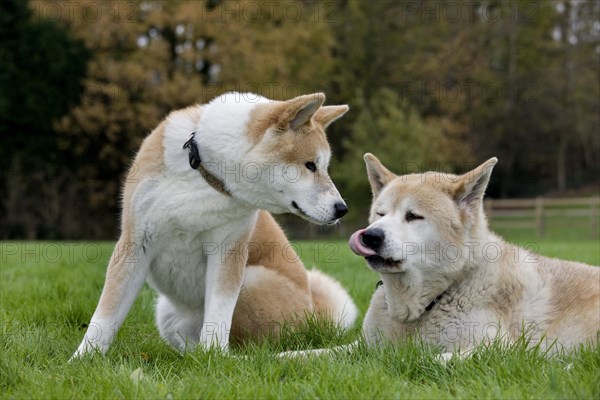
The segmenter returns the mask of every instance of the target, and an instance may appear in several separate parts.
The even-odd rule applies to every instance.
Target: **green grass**
[[[519,345],[508,348],[498,344],[479,351],[470,359],[445,365],[435,361],[432,351],[415,343],[367,350],[364,346],[351,354],[295,360],[274,359],[273,354],[283,349],[331,346],[352,341],[358,336],[359,327],[343,335],[327,326],[310,326],[305,331],[285,337],[282,344],[273,343],[236,350],[234,354],[247,356],[244,360],[213,352],[195,352],[181,356],[161,340],[153,323],[153,292],[146,287],[141,293],[107,356],[66,363],[85,332],[81,325],[88,323],[102,288],[104,273],[113,243],[61,243],[33,242],[29,243],[0,243],[0,390],[3,398],[284,398],[600,398],[600,389],[597,376],[600,369],[600,350],[580,349],[571,354],[545,358],[540,351]],[[364,315],[378,277],[366,267],[361,259],[352,255],[344,242],[303,242],[296,246],[307,266],[317,266],[339,279],[350,292]],[[522,244],[534,242],[541,254],[600,264],[600,247],[596,240],[533,240],[516,236],[515,241]],[[133,378],[140,370],[143,376],[136,382]]]

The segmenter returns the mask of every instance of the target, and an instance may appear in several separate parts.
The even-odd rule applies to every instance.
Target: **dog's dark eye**
[[[381,212],[376,212],[377,215],[381,217],[385,216],[385,213]]]
[[[413,212],[410,211],[405,214],[405,218],[406,222],[410,222],[416,220],[420,220],[424,219],[424,217],[413,213]]]
[[[316,164],[313,162],[306,162],[305,164],[306,168],[310,170],[312,172],[316,172]]]

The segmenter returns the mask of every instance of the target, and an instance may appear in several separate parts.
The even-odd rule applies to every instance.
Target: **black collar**
[[[217,191],[227,196],[231,196],[231,194],[223,182],[216,176],[204,167],[201,160],[195,137],[196,132],[193,132],[183,146],[183,149],[188,149],[189,163],[192,169],[197,169],[206,182]]]
[[[425,309],[425,312],[431,311],[435,306],[442,298],[447,292],[447,290],[446,290],[435,298],[435,299],[431,301]],[[376,290],[379,286],[383,285],[383,281],[381,280],[379,281],[378,281],[376,285]]]
[[[433,300],[429,303],[429,305],[425,308],[425,312],[427,312],[434,308],[434,307],[442,298],[446,293],[446,291],[445,291],[439,295]]]

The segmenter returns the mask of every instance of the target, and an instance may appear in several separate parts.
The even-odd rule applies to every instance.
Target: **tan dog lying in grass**
[[[498,337],[513,341],[525,331],[533,342],[556,343],[555,349],[570,348],[583,343],[597,344],[600,325],[600,269],[585,264],[543,257],[506,242],[489,230],[483,207],[483,198],[496,158],[490,159],[472,171],[460,176],[438,173],[431,173],[396,176],[388,170],[372,154],[365,154],[368,175],[374,196],[368,227],[351,235],[350,246],[354,252],[365,257],[369,267],[380,274],[383,283],[375,292],[363,324],[363,333],[368,343],[377,343],[383,339],[396,340],[408,335],[418,334],[428,343],[441,346],[445,352],[467,351],[480,342]]]
[[[373,198],[368,227],[354,233],[349,242],[351,249],[364,258],[370,268],[380,274],[381,280],[373,296],[363,324],[363,335],[368,345],[378,345],[385,341],[400,341],[409,337],[420,337],[426,343],[440,347],[444,360],[456,353],[466,354],[479,344],[496,339],[512,342],[524,335],[533,344],[539,344],[551,350],[571,349],[580,344],[597,345],[600,326],[600,268],[579,263],[543,257],[506,242],[489,230],[483,207],[483,196],[497,158],[490,159],[472,171],[460,176],[435,172],[397,176],[384,167],[375,156],[366,153],[365,158]],[[292,355],[305,355],[311,352],[297,352]]]

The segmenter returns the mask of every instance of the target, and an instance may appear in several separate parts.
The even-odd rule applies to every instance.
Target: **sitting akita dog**
[[[412,335],[419,336],[427,343],[439,346],[445,351],[441,358],[448,359],[453,351],[467,353],[477,344],[496,338],[512,341],[524,333],[534,343],[541,343],[545,347],[555,344],[552,349],[568,349],[580,344],[597,345],[600,322],[600,268],[580,263],[542,257],[504,241],[489,230],[482,201],[496,158],[492,158],[470,172],[460,176],[434,172],[397,176],[384,167],[375,156],[366,153],[365,160],[373,197],[368,227],[355,232],[348,243],[356,254],[364,257],[369,267],[380,274],[381,281],[373,296],[363,324],[363,334],[368,344],[377,344],[384,340],[400,340]]]
[[[290,212],[316,224],[333,224],[347,212],[347,207],[327,173],[331,152],[323,129],[348,111],[347,105],[322,106],[326,96],[320,93],[302,96],[286,101],[274,101],[249,93],[227,93],[208,103],[173,112],[144,140],[125,181],[122,208],[122,233],[109,262],[104,288],[87,332],[73,357],[97,350],[106,352],[145,280],[160,294],[157,303],[157,323],[162,336],[180,351],[195,346],[227,348],[235,309],[243,282],[246,277],[243,301],[237,308],[238,322],[233,324],[239,334],[260,335],[272,328],[269,318],[293,317],[292,312],[300,314],[306,309],[330,315],[343,325],[350,325],[357,314],[353,302],[337,282],[318,272],[308,274],[301,262],[293,263],[281,256],[282,246],[287,243],[285,236],[268,212],[281,213]],[[265,312],[261,292],[271,303]],[[273,297],[286,287],[285,295]],[[254,264],[245,272],[248,263]]]

